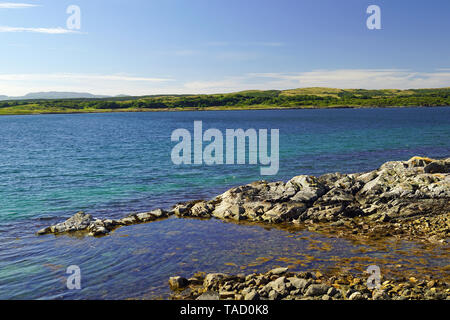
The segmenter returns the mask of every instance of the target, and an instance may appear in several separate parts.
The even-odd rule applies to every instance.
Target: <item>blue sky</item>
[[[113,95],[118,94],[197,93],[226,92],[250,89],[282,89],[315,86],[326,86],[346,88],[409,88],[450,86],[450,0],[421,1],[309,0],[121,0],[38,0],[0,1],[0,95],[18,95],[39,91],[74,91]],[[381,30],[369,30],[366,26],[367,15],[366,10],[369,5],[378,5],[381,9]],[[81,30],[68,30],[66,24],[69,15],[65,12],[69,5],[78,5],[81,11]]]

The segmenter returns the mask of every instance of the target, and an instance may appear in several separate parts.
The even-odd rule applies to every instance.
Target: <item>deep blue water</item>
[[[33,234],[37,229],[65,219],[80,209],[99,217],[122,217],[129,213],[170,206],[179,201],[213,197],[230,187],[258,180],[286,180],[301,173],[318,175],[329,172],[355,172],[371,170],[390,160],[406,160],[416,155],[438,158],[450,157],[450,108],[436,108],[300,110],[178,112],[11,116],[0,117],[0,298],[124,298],[164,290],[152,288],[152,282],[162,287],[169,275],[182,271],[191,272],[208,269],[212,271],[226,268],[224,260],[238,259],[243,265],[265,252],[250,244],[266,239],[268,252],[294,245],[283,230],[269,230],[256,226],[239,226],[213,221],[199,221],[172,219],[155,223],[118,229],[113,235],[100,239],[45,236],[39,238]],[[174,165],[169,155],[175,143],[170,140],[172,130],[184,128],[192,132],[194,120],[203,120],[203,129],[218,128],[225,134],[225,129],[280,129],[280,169],[276,176],[260,176],[260,165],[207,166],[203,165]],[[84,289],[75,293],[64,289],[64,268],[71,264],[78,264],[92,276]],[[230,244],[236,239],[246,239],[251,252],[241,262],[239,252],[226,248],[228,235]],[[215,257],[213,266],[200,257],[208,256],[221,251],[222,259]],[[164,252],[176,252],[176,248],[186,255],[164,257]],[[305,244],[297,240],[295,250],[305,250]],[[191,226],[196,224],[194,233],[187,237]],[[195,243],[189,249],[190,238]],[[183,236],[175,236],[181,230]]]

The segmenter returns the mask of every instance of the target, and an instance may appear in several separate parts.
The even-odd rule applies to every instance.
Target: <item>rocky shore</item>
[[[378,284],[374,282],[372,287],[367,285],[368,274],[366,278],[355,277],[351,275],[340,275],[326,276],[319,272],[314,273],[308,272],[289,272],[288,268],[277,268],[265,273],[255,273],[247,275],[228,275],[221,273],[212,273],[205,275],[197,275],[189,279],[178,277],[169,278],[169,285],[175,292],[171,298],[177,300],[287,300],[422,300],[426,299],[433,300],[450,299],[450,289],[444,281],[429,279],[420,281],[414,277],[392,280],[381,280]]]
[[[37,234],[56,234],[70,232],[85,232],[93,236],[105,235],[117,228],[123,226],[154,221],[176,215],[180,217],[211,218],[234,221],[246,221],[273,224],[303,225],[314,231],[330,229],[339,236],[355,236],[377,239],[391,236],[410,240],[446,243],[450,228],[450,158],[437,160],[421,157],[414,157],[407,161],[393,161],[384,163],[379,169],[368,172],[351,174],[331,173],[317,177],[305,175],[296,176],[287,182],[273,182],[259,181],[246,185],[233,188],[211,200],[201,200],[179,203],[169,210],[158,209],[149,212],[132,214],[119,220],[107,219],[94,219],[91,215],[80,212],[64,222],[39,230]]]
[[[420,157],[414,157],[407,161],[386,162],[379,168],[370,172],[349,174],[331,173],[317,177],[305,175],[296,176],[287,182],[273,182],[259,181],[230,189],[211,200],[190,201],[177,204],[169,210],[157,209],[149,212],[135,213],[121,219],[97,219],[80,211],[64,222],[38,230],[37,235],[80,232],[95,236],[104,236],[121,226],[151,222],[175,215],[182,218],[214,218],[242,223],[247,222],[307,229],[311,231],[327,233],[339,237],[364,239],[376,241],[392,238],[425,242],[434,246],[447,244],[450,227],[450,159],[436,160]],[[217,273],[205,275],[198,274],[189,279],[173,276],[169,281],[170,286],[175,292],[171,299],[230,299],[239,300],[318,299],[327,300],[346,299],[350,300],[407,299],[450,299],[450,290],[445,279],[437,280],[425,275],[420,281],[414,277],[382,279],[379,288],[369,289],[367,285],[367,277],[358,278],[344,272],[327,275],[308,272],[291,272],[286,268],[278,268],[264,274],[232,275]]]

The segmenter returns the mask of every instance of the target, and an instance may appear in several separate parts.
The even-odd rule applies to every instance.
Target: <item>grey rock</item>
[[[93,226],[90,230],[89,235],[94,236],[98,236],[105,235],[109,233],[109,230],[103,226]]]
[[[270,288],[283,295],[287,292],[286,291],[285,277],[281,277],[267,284]]]
[[[189,215],[190,207],[192,207],[187,204],[176,204],[172,210],[173,213],[178,216],[182,216]]]
[[[286,267],[279,267],[281,268],[276,268],[269,271],[270,274],[275,275],[280,275],[286,273],[289,269]]]
[[[311,284],[307,289],[305,293],[306,296],[318,296],[323,295],[327,293],[330,287],[328,285],[324,284]]]
[[[153,210],[149,213],[151,214],[157,218],[162,218],[167,216],[167,212],[166,211],[159,208],[154,210]]]
[[[139,221],[135,215],[130,215],[130,216],[123,218],[119,220],[120,222],[121,223],[125,225],[131,225],[137,223]]]
[[[140,213],[136,214],[136,217],[142,222],[146,222],[151,221],[157,218],[149,212],[144,212],[146,213]]]
[[[254,290],[252,290],[252,291],[248,293],[244,296],[244,300],[259,300],[259,296],[260,297],[258,293]]]
[[[231,291],[219,291],[219,298],[222,299],[231,299],[235,298],[235,293]]]
[[[268,296],[269,300],[279,300],[277,299],[281,296],[280,295],[277,291],[273,290],[270,291]]]
[[[327,295],[331,297],[332,297],[339,293],[339,291],[334,287],[330,287],[328,291],[327,290]]]
[[[362,293],[357,291],[358,292],[353,292],[349,297],[348,299],[351,300],[364,300],[364,297]]]
[[[186,288],[189,284],[189,281],[185,278],[178,276],[174,276],[176,277],[170,277],[169,280],[169,285],[172,290],[178,290]]]
[[[140,222],[147,222],[162,218],[167,216],[167,212],[161,209],[157,209],[149,212],[139,213],[132,216]]]
[[[212,205],[205,201],[201,201],[197,203],[191,208],[191,215],[195,217],[210,217],[210,215],[214,208],[213,205]]]
[[[220,298],[219,294],[216,292],[211,291],[207,291],[196,298],[196,300],[219,300]]]
[[[64,222],[42,229],[37,232],[40,235],[51,233],[57,233],[70,232],[86,230],[91,223],[93,219],[90,214],[86,214],[81,211],[75,214],[75,215],[68,219]]]
[[[287,279],[292,285],[292,286],[301,291],[305,291],[304,290],[307,286],[311,284],[311,280],[309,280],[293,277],[291,277]]]
[[[206,288],[210,288],[212,286],[216,284],[220,281],[224,280],[227,276],[226,274],[222,273],[209,273],[211,274],[207,274],[204,280],[203,286]]]
[[[188,279],[189,283],[189,284],[194,285],[203,285],[204,279],[202,278],[196,277],[192,277]]]

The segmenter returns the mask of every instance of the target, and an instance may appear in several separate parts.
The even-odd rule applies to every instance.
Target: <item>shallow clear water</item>
[[[122,298],[165,294],[167,277],[174,274],[190,275],[196,271],[223,271],[236,272],[259,257],[273,256],[269,263],[257,265],[263,270],[273,265],[284,265],[276,259],[286,257],[286,247],[292,252],[307,252],[309,240],[297,240],[284,230],[267,230],[259,226],[240,226],[214,221],[183,220],[174,218],[159,222],[119,229],[110,236],[100,239],[45,236],[37,238],[33,233],[39,228],[63,220],[79,210],[87,211],[97,217],[121,217],[129,213],[170,206],[179,201],[212,197],[230,187],[260,179],[285,180],[297,174],[321,174],[329,172],[354,172],[372,170],[388,160],[405,160],[417,154],[437,158],[450,156],[450,108],[408,108],[394,109],[290,110],[133,113],[20,116],[0,116],[0,298]],[[204,129],[271,128],[280,129],[280,171],[275,177],[260,176],[259,166],[174,166],[169,155],[173,146],[170,136],[174,129],[185,128],[193,132],[193,120],[202,120]],[[65,268],[73,263],[81,266],[83,274],[83,290],[74,292],[65,290]],[[334,238],[340,250],[334,245],[330,255],[352,256],[355,244]],[[326,257],[326,251],[311,252],[321,260],[307,264],[304,268],[323,267],[333,262]],[[429,258],[427,263],[430,268],[443,264],[442,259]]]

